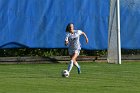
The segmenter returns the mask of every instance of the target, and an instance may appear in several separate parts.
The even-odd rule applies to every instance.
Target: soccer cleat
[[[81,71],[79,66],[78,70],[78,74],[81,74]]]

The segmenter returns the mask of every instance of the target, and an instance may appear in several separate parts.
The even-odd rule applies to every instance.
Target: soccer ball
[[[68,70],[63,70],[61,74],[62,74],[62,77],[69,77],[69,73]]]

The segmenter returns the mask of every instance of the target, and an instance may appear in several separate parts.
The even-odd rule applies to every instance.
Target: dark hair
[[[71,24],[72,24],[74,23],[69,23],[66,27],[66,32],[69,32],[69,28]]]

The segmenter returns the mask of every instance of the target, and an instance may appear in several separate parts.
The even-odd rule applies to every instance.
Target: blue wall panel
[[[109,0],[0,0],[0,34],[1,32],[0,41],[0,48],[16,48],[20,47],[37,48],[67,48],[64,46],[65,30],[65,29],[68,23],[74,23],[75,27],[75,29],[79,29],[85,32],[89,38],[89,43],[85,44],[84,38],[82,36],[81,39],[82,48],[87,49],[107,49],[108,29],[109,4]],[[140,34],[140,30],[139,32],[140,26],[140,16],[139,18],[140,12],[140,1],[138,0],[121,0],[121,34],[122,48],[135,49],[136,49],[140,48],[140,43],[139,45],[140,37],[139,39]]]

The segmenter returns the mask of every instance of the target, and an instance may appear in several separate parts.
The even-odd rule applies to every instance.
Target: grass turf
[[[0,93],[140,93],[140,84],[139,80],[140,76],[140,62],[125,62],[120,65],[104,63],[80,63],[82,70],[82,74],[77,74],[77,70],[76,67],[73,67],[69,78],[65,78],[61,77],[61,72],[62,70],[67,68],[67,64],[27,64],[7,65],[0,65]]]

